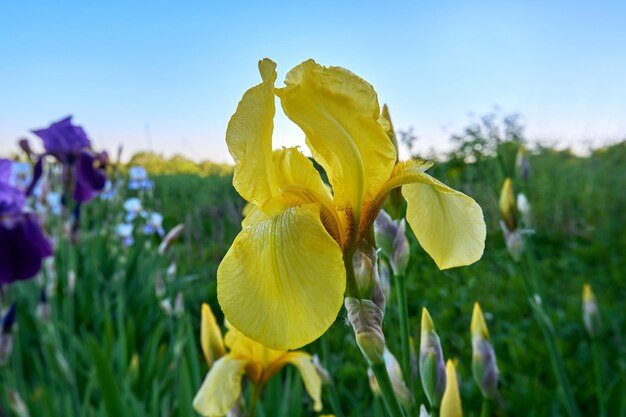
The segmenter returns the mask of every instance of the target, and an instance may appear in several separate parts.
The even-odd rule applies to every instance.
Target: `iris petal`
[[[236,164],[234,172],[233,185],[242,197],[252,203],[259,205],[271,197],[272,159],[272,144],[273,120],[275,109],[274,82],[276,78],[275,63],[267,58],[259,62],[259,68],[262,78],[262,83],[248,90],[239,103],[236,111],[230,120],[226,134],[226,140],[228,148]]]
[[[223,416],[227,414],[241,396],[241,381],[247,362],[243,360],[227,355],[219,359],[211,368],[200,388],[193,401],[193,405],[196,411],[202,415],[210,417],[217,416]]]
[[[229,322],[248,337],[272,349],[283,350],[299,348],[321,336],[334,321],[342,305],[346,282],[342,251],[337,243],[326,231],[321,221],[319,204],[309,204],[289,208],[274,216],[258,212],[237,237],[218,268],[218,300]]]
[[[402,186],[402,192],[407,202],[407,219],[418,240],[424,249],[433,259],[440,269],[444,269],[471,264],[479,260],[483,254],[486,233],[486,229],[481,208],[472,198],[445,185],[427,174],[423,173],[419,178],[419,182]]]
[[[201,309],[201,347],[209,368],[219,358],[224,355],[225,351],[221,330],[218,325],[209,305],[204,303]]]
[[[412,160],[398,164],[378,197],[383,196],[393,188],[402,186],[402,193],[407,202],[407,220],[424,250],[433,258],[440,269],[444,269],[471,264],[479,260],[483,253],[486,231],[482,210],[472,198],[447,186],[424,172],[432,165],[423,161]]]
[[[309,60],[292,69],[287,75],[285,82],[286,87],[277,91],[286,115],[303,129],[306,135],[307,143],[315,158],[328,173],[335,197],[335,204],[341,211],[347,205],[353,209],[357,218],[363,201],[372,198],[388,178],[396,160],[396,150],[383,128],[378,123],[380,112],[376,93],[371,85],[346,69],[335,67],[322,67],[313,61]]]
[[[280,363],[288,363],[294,365],[298,370],[309,396],[314,400],[314,411],[319,412],[322,408],[321,394],[322,386],[322,381],[312,361],[312,357],[308,353],[302,352],[289,352],[280,358]]]

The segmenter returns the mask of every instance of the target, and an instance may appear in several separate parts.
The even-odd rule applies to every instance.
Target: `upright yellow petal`
[[[259,68],[262,78],[262,83],[250,89],[245,93],[229,123],[226,134],[226,140],[228,148],[235,162],[233,185],[244,199],[257,205],[261,204],[272,196],[271,190],[272,172],[272,146],[273,118],[275,114],[275,107],[274,84],[276,77],[276,64],[267,58],[259,62]]]
[[[389,176],[396,160],[396,150],[383,128],[378,122],[380,111],[376,93],[371,85],[348,70],[338,67],[322,67],[310,59],[292,69],[287,75],[285,82],[286,87],[277,91],[286,115],[302,128],[314,157],[324,168],[328,174],[333,189],[336,205],[353,225],[357,222],[362,201],[371,199]]]
[[[320,219],[320,205],[315,203],[289,208],[275,215],[255,214],[255,223],[249,223],[239,234],[218,268],[218,300],[229,322],[246,336],[272,349],[283,350],[299,348],[321,336],[334,321],[342,305],[346,282],[342,251],[337,243],[327,232]]]
[[[422,247],[434,260],[440,269],[444,269],[471,264],[480,259],[483,253],[486,231],[482,210],[472,198],[447,186],[424,172],[430,165],[420,161],[407,161],[397,165],[390,179],[383,188],[383,193],[402,185],[402,192],[407,202],[407,220]]]
[[[283,367],[288,364],[294,365],[298,370],[307,391],[309,395],[314,402],[314,411],[320,412],[322,408],[321,394],[322,388],[322,380],[312,361],[312,356],[305,352],[297,351],[287,352],[270,365],[270,368],[266,374],[266,380],[270,378]]]
[[[209,368],[214,362],[225,354],[225,352],[221,330],[218,325],[211,309],[209,305],[203,302],[201,310],[201,347]]]
[[[451,360],[448,360],[446,367],[446,374],[447,382],[441,405],[440,413],[440,417],[462,417],[463,413],[462,412],[461,400],[457,380],[456,370],[454,364]]]
[[[209,417],[222,416],[226,415],[235,404],[241,394],[241,381],[247,362],[243,360],[226,355],[215,362],[214,366],[210,369],[193,401],[193,406],[195,410],[203,416]]]

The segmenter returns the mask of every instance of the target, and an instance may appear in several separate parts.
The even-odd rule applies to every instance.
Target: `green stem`
[[[563,402],[567,412],[570,417],[582,417],[576,404],[571,386],[565,368],[562,357],[558,350],[554,328],[550,318],[544,309],[540,301],[535,299],[536,294],[532,292],[532,287],[529,281],[527,274],[523,273],[521,274],[530,304],[532,308],[534,316],[542,331],[549,355],[554,374],[557,380],[562,397]]]
[[[480,417],[490,417],[491,415],[492,405],[491,400],[488,399],[483,397],[483,398]]]
[[[353,261],[354,251],[350,251],[352,252],[345,253],[343,259],[346,272],[346,296],[352,297],[360,299],[362,298],[359,290],[357,285]]]
[[[393,389],[390,378],[385,365],[383,361],[375,364],[371,364],[371,368],[375,376],[384,402],[387,410],[390,417],[405,417],[400,404]]]
[[[439,408],[433,407],[431,407],[430,412],[430,417],[439,417]]]
[[[407,382],[409,388],[413,393],[413,384],[411,368],[410,351],[410,343],[409,339],[410,335],[406,287],[406,276],[402,274],[394,275],[394,277],[398,306],[400,323],[401,353],[401,365],[405,381]]]
[[[248,417],[255,417],[257,409],[257,404],[262,392],[262,386],[257,384],[253,384],[252,387],[252,391],[250,400],[248,405],[248,409],[246,415]]]
[[[599,416],[602,417],[606,417],[606,405],[603,396],[604,391],[602,381],[602,373],[600,347],[597,342],[595,338],[591,338],[591,345],[593,365],[596,382],[596,392],[598,404]]]

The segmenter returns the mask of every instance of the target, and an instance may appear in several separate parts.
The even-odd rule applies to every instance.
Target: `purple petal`
[[[88,152],[83,151],[76,162],[75,171],[75,178],[74,199],[79,202],[87,202],[94,198],[98,193],[100,191],[104,189],[106,182],[106,177],[103,171],[94,166],[95,159],[93,155]]]
[[[0,182],[0,222],[2,216],[20,214],[24,206],[26,197],[23,191],[4,182]]]
[[[7,221],[0,223],[0,284],[7,284],[16,281],[30,278],[37,274],[41,268],[43,258],[52,255],[52,247],[50,243],[43,233],[36,217],[29,213],[25,213],[16,217],[10,225]]]
[[[11,160],[7,159],[0,159],[0,182],[8,182],[11,174],[12,162]]]
[[[72,154],[75,154],[84,148],[89,148],[91,144],[85,132],[82,127],[73,125],[71,120],[73,116],[69,116],[59,121],[52,124],[48,128],[31,131],[43,140],[44,147],[47,152],[56,157],[63,162],[68,162]]]

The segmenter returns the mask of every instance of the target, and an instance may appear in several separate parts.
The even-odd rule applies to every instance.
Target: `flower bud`
[[[166,234],[161,243],[159,247],[158,251],[161,255],[165,254],[177,239],[183,234],[184,230],[184,224],[179,224],[173,228]]]
[[[379,258],[378,267],[379,280],[381,285],[384,296],[387,298],[389,297],[391,288],[391,281],[390,277],[391,273],[390,268],[386,260],[383,257]]]
[[[439,337],[436,332],[431,317],[426,308],[423,308],[422,313],[419,362],[419,367],[420,375],[423,387],[429,402],[432,407],[438,408],[443,397],[446,385],[446,372],[441,344]]]
[[[209,305],[203,302],[201,309],[201,333],[200,337],[202,350],[208,365],[210,368],[214,362],[225,354],[225,350],[223,340],[222,333],[220,328]]]
[[[384,311],[386,304],[386,298],[382,287],[380,281],[378,273],[377,261],[378,257],[375,248],[369,244],[366,240],[362,240],[353,257],[353,265],[358,292],[362,298],[368,299],[375,303],[380,309]]]
[[[179,291],[176,296],[174,305],[174,309],[173,311],[175,316],[181,318],[184,313],[185,308],[184,307],[184,297],[182,291]]]
[[[504,220],[501,220],[500,223],[501,230],[502,230],[507,250],[511,256],[516,262],[520,260],[525,248],[524,236],[523,235],[523,230],[520,229],[510,230]]]
[[[596,298],[589,284],[584,284],[583,289],[583,302],[582,306],[583,320],[584,325],[589,337],[593,338],[598,335],[601,327],[601,319]]]
[[[441,404],[440,417],[463,417],[462,408],[460,395],[458,386],[456,369],[454,363],[449,359],[446,366],[446,373],[447,383]]]
[[[516,167],[518,171],[519,176],[521,180],[527,182],[530,176],[530,165],[527,151],[523,145],[520,145],[516,157]]]
[[[30,417],[28,409],[26,405],[17,391],[11,390],[8,395],[8,401],[9,405],[15,414],[19,417]]]
[[[484,397],[492,400],[498,398],[498,381],[499,371],[497,367],[495,353],[489,338],[488,330],[479,304],[475,302],[471,321],[472,349],[472,369],[474,378]]]
[[[516,203],[517,209],[521,215],[524,227],[531,227],[531,207],[529,202],[526,196],[522,193],[517,193],[517,199]]]
[[[410,409],[414,404],[413,395],[406,385],[403,376],[402,371],[398,362],[394,355],[385,347],[384,358],[385,366],[389,375],[393,389],[398,399],[403,406]],[[380,390],[374,374],[372,370],[368,368],[368,372],[370,387],[373,393],[378,396],[380,395]]]
[[[71,294],[74,292],[76,284],[76,272],[72,270],[71,269],[68,273],[68,278],[67,276],[68,281],[67,283],[68,287],[67,288],[69,293]]]
[[[500,194],[499,205],[501,215],[509,231],[515,231],[517,228],[517,223],[515,211],[515,198],[513,192],[511,179],[507,177],[504,183]]]
[[[404,219],[397,221],[392,220],[390,216],[383,210],[381,210],[375,221],[374,226],[376,240],[382,252],[390,261],[394,275],[404,275],[409,261],[409,244],[406,235],[406,223]]]
[[[345,297],[345,305],[348,315],[348,319],[354,330],[357,344],[370,365],[378,364],[384,362],[385,338],[382,330],[383,310],[370,300],[360,300],[350,297]]]
[[[166,288],[161,273],[157,273],[155,281],[155,294],[158,299],[162,299],[165,296],[166,292]]]

